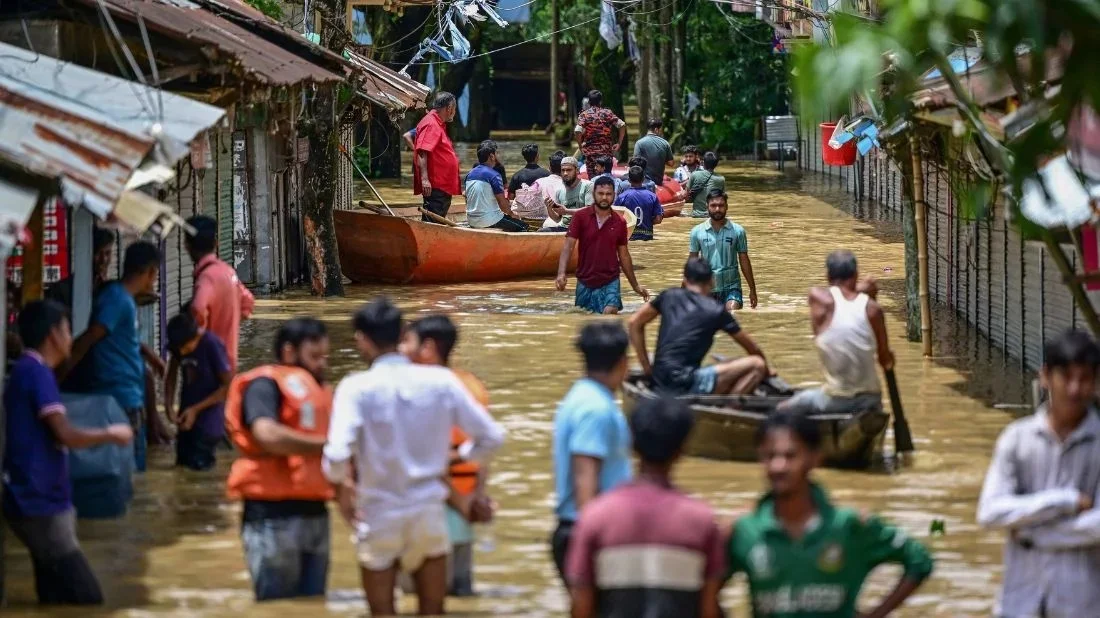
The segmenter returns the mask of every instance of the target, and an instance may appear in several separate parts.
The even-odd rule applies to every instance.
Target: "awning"
[[[145,230],[151,230],[159,236],[164,237],[177,225],[187,228],[187,224],[181,217],[177,215],[172,207],[140,191],[125,191],[116,204],[111,214],[112,218],[134,229]]]
[[[190,153],[190,141],[222,121],[224,110],[19,48],[0,43],[0,56],[10,58],[0,76],[0,157],[8,166],[58,183],[62,198],[68,205],[84,207],[106,220],[136,171],[157,166],[171,166]]]

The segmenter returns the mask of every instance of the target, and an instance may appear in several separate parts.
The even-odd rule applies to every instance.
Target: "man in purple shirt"
[[[621,193],[617,198],[613,205],[624,207],[634,213],[637,218],[637,222],[634,231],[629,240],[633,241],[638,240],[648,241],[653,239],[655,225],[662,223],[664,213],[663,208],[656,194],[652,191],[644,187],[645,176],[643,168],[635,166],[629,169],[628,176],[630,186]]]
[[[633,618],[641,615],[650,618],[715,618],[719,615],[718,595],[724,574],[724,550],[722,538],[709,505],[681,493],[670,481],[672,467],[679,460],[684,443],[693,428],[694,417],[685,404],[673,399],[648,399],[639,404],[630,419],[633,446],[640,459],[636,480],[601,495],[586,505],[575,528],[568,553],[566,572],[573,599],[572,618]]]
[[[217,445],[223,440],[225,420],[224,405],[233,373],[225,346],[219,338],[211,332],[198,326],[189,308],[185,307],[181,313],[170,320],[167,326],[168,345],[175,361],[171,366],[177,370],[167,376],[166,396],[166,415],[178,424],[176,465],[199,471],[208,470],[214,466]],[[183,379],[180,391],[180,412],[177,419],[173,413],[173,403],[177,374],[182,374]]]
[[[128,424],[115,424],[102,429],[82,429],[69,424],[53,372],[70,354],[72,345],[70,325],[65,308],[54,301],[35,301],[27,305],[19,316],[18,329],[25,351],[12,368],[2,399],[6,413],[6,448],[3,461],[3,514],[14,534],[28,548],[34,567],[37,596],[41,604],[100,604],[104,600],[98,582],[77,541],[69,475],[67,449],[89,447],[107,443],[129,444],[134,434]]]

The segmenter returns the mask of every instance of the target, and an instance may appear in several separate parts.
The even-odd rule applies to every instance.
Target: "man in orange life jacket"
[[[241,537],[257,601],[324,594],[329,560],[329,518],[325,502],[333,497],[333,490],[321,471],[321,457],[328,430],[332,399],[331,389],[324,384],[329,344],[324,324],[312,318],[295,318],[283,324],[277,334],[274,349],[278,364],[264,365],[234,378],[226,402],[226,427],[241,456],[234,462],[227,483],[229,498],[244,500]]]
[[[453,427],[451,435],[450,492],[447,502],[447,521],[452,550],[449,573],[449,593],[455,596],[473,596],[473,535],[471,524],[491,521],[494,507],[484,492],[487,469],[475,462],[464,459],[457,453],[468,440],[468,436],[457,427]],[[457,341],[457,329],[448,316],[434,315],[412,322],[406,330],[400,351],[416,363],[429,365],[448,366],[450,355]],[[483,383],[474,375],[464,370],[451,369],[479,403],[488,408],[489,394]]]

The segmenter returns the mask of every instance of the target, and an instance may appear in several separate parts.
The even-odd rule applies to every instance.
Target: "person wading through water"
[[[326,441],[332,400],[331,391],[325,384],[329,344],[324,323],[311,318],[296,318],[283,323],[275,337],[274,352],[276,362],[239,375],[231,383],[225,409],[227,432],[241,455],[233,462],[226,485],[229,498],[243,501],[241,538],[257,601],[295,597],[324,595],[330,555],[330,525],[326,503],[334,494],[321,469],[321,454]]]
[[[875,299],[877,289],[872,279],[860,281],[856,259],[852,251],[840,250],[830,254],[825,262],[830,287],[812,287],[809,298],[811,320],[815,343],[825,375],[825,383],[822,387],[803,390],[781,404],[780,408],[805,413],[843,413],[881,407],[881,388],[875,365],[876,359],[885,372],[893,367],[894,359],[887,336],[884,312]]]

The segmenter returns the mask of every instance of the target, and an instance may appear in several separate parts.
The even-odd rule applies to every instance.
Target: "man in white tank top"
[[[840,413],[863,409],[871,405],[881,406],[881,387],[875,366],[876,362],[885,370],[893,368],[894,358],[888,343],[884,314],[875,299],[877,289],[872,279],[859,281],[856,257],[850,250],[837,250],[828,256],[826,263],[830,287],[813,287],[808,295],[814,339],[824,373],[824,386],[805,390],[783,403],[780,408],[811,413]]]

